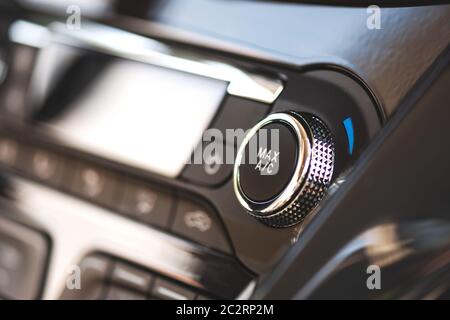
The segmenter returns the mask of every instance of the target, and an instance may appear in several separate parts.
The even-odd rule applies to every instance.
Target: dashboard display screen
[[[208,126],[216,112],[226,92],[226,82],[157,67],[134,61],[119,59],[96,53],[76,52],[71,48],[59,45],[55,45],[44,49],[39,58],[33,81],[33,90],[35,106],[34,119],[44,124],[57,139],[72,147],[129,165],[170,177],[175,177],[180,174],[195,145],[200,141],[203,132]]]

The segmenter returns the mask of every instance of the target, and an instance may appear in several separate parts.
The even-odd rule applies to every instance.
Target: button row
[[[240,141],[237,137],[233,140],[227,140],[227,129],[237,129],[245,131],[251,128],[263,117],[269,112],[270,106],[266,104],[232,96],[227,96],[224,101],[210,128],[215,130],[216,135],[219,132],[221,136],[221,140],[205,141],[201,141],[191,156],[192,160],[196,159],[201,159],[200,164],[193,161],[185,167],[181,175],[182,179],[196,184],[214,187],[226,182],[231,177],[234,160]],[[207,150],[213,150],[216,152],[203,152]],[[226,161],[232,159],[233,161]]]
[[[211,248],[227,253],[232,253],[223,225],[213,210],[205,204],[201,204],[194,199],[186,199],[177,197],[174,193],[154,185],[150,185],[118,174],[83,161],[72,159],[46,149],[23,144],[14,139],[4,137],[0,137],[0,164],[7,169],[13,169],[29,178],[74,195],[117,212],[137,221],[166,230]]]
[[[80,283],[79,287],[67,288],[63,291],[61,298],[66,300],[79,299],[93,300],[97,299],[118,300],[143,300],[147,299],[170,300],[183,300],[208,299],[208,297],[200,294],[194,289],[171,280],[167,279],[138,266],[123,261],[117,262],[105,255],[101,254],[94,254],[84,258],[80,264]]]

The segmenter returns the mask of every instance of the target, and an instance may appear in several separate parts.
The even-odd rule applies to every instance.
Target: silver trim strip
[[[78,30],[71,30],[65,24],[58,22],[51,23],[47,28],[27,21],[19,20],[12,24],[8,33],[13,42],[40,48],[45,46],[52,42],[92,49],[108,54],[131,60],[171,69],[227,82],[227,90],[228,94],[270,104],[274,102],[283,90],[283,85],[280,80],[257,74],[246,72],[234,66],[218,60],[206,59],[202,56],[194,53],[176,49],[158,41],[112,27],[90,22],[83,23],[83,27]]]
[[[250,299],[254,292],[256,287],[256,281],[254,280],[252,280],[241,292],[236,298],[236,300],[250,300]]]
[[[239,267],[239,264],[230,258],[223,257],[203,248],[113,213],[107,210],[77,199],[41,185],[21,178],[11,178],[14,193],[15,205],[20,214],[33,221],[33,225],[48,233],[52,240],[52,246],[47,277],[43,294],[43,299],[58,299],[64,289],[70,266],[79,264],[83,257],[93,252],[104,252],[141,265],[148,268],[189,285],[225,296],[237,296],[246,285],[251,281],[251,277]]]

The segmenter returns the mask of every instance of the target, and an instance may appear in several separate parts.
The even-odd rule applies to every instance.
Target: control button
[[[83,164],[77,166],[74,172],[73,182],[71,185],[70,191],[83,197],[88,198],[102,205],[111,206],[115,201],[115,195],[114,195],[116,183],[116,179],[114,175],[110,174],[105,171],[93,166],[83,165]]]
[[[196,294],[192,291],[174,283],[161,278],[157,278],[153,286],[151,294],[153,298],[154,297],[163,300],[193,300]]]
[[[300,222],[314,209],[325,194],[326,189],[330,184],[333,176],[335,150],[333,137],[324,123],[315,116],[290,112],[291,113],[277,113],[269,115],[248,132],[238,152],[233,173],[233,181],[235,193],[242,206],[253,216],[262,222],[273,227],[288,227]]]
[[[228,253],[232,252],[223,227],[219,219],[214,213],[195,203],[188,200],[180,199],[177,206],[175,219],[172,230],[176,233],[198,242],[206,246]]]
[[[184,180],[197,184],[208,186],[217,186],[223,183],[232,176],[234,161],[236,153],[236,149],[239,145],[241,138],[237,137],[236,129],[245,131],[257,123],[269,110],[269,105],[237,97],[227,96],[216,118],[209,129],[215,129],[214,136],[208,137],[206,133],[204,135],[204,141],[197,146],[191,157],[191,161],[184,170],[181,176]],[[236,117],[237,113],[240,116]]]
[[[8,167],[12,167],[15,165],[17,158],[18,150],[18,146],[17,142],[9,138],[3,137],[1,138],[0,139],[0,164],[1,164]]]
[[[287,125],[280,123],[271,123],[259,129],[259,133],[264,134],[260,137],[268,142],[266,146],[259,145],[257,151],[255,161],[247,161],[239,166],[240,185],[243,192],[250,200],[257,202],[265,202],[279,195],[287,185],[292,177],[297,159],[297,140],[293,131]],[[251,143],[245,149],[245,159],[251,160]]]
[[[0,295],[8,299],[34,299],[38,298],[39,293],[44,276],[45,268],[47,257],[48,244],[44,236],[26,227],[4,218],[0,218]]]
[[[227,129],[241,129],[244,131],[251,128],[255,125],[269,112],[270,106],[266,104],[237,97],[227,96],[216,118],[211,127],[220,130],[225,138]],[[236,148],[240,146],[235,143],[239,141],[228,141],[228,139],[224,139],[229,146],[236,147]]]
[[[153,279],[153,276],[149,273],[123,263],[117,263],[113,271],[112,276],[112,280],[113,284],[122,286],[142,292],[148,292],[150,286]]]
[[[195,149],[190,162],[183,171],[182,178],[190,182],[207,186],[215,186],[219,185],[231,177],[232,173],[235,155],[236,153],[234,148],[225,144],[222,141],[203,142]]]
[[[80,288],[75,287],[70,289],[66,287],[61,297],[64,300],[89,300],[102,299],[105,293],[107,280],[111,269],[112,263],[108,257],[99,254],[96,254],[85,257],[79,265],[80,269]]]
[[[63,175],[63,166],[62,159],[54,153],[45,149],[22,145],[20,149],[17,165],[18,169],[27,175],[35,179],[40,180],[55,186],[59,186],[61,183]]]
[[[173,196],[168,193],[163,192],[142,184],[129,182],[125,186],[124,197],[121,202],[120,207],[121,210],[132,217],[140,220],[146,223],[162,227],[167,227],[170,220],[172,210],[175,200]]]
[[[107,293],[106,300],[145,300],[148,298],[144,295],[146,294],[135,292],[130,290],[115,286],[111,286],[113,287],[110,287]]]

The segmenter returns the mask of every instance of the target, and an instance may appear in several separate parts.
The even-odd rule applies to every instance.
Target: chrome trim
[[[249,300],[255,290],[256,286],[256,281],[254,280],[252,280],[241,292],[237,297],[236,300]]]
[[[64,289],[70,266],[78,264],[87,255],[93,252],[104,252],[143,266],[189,285],[225,296],[235,297],[251,282],[251,277],[234,259],[220,255],[209,250],[116,214],[107,210],[77,199],[36,183],[20,178],[11,178],[14,202],[14,206],[26,220],[32,221],[34,226],[48,233],[52,241],[49,267],[43,294],[43,299],[58,299]]]
[[[283,208],[286,204],[292,200],[302,184],[307,174],[311,157],[311,144],[306,130],[303,124],[299,121],[300,115],[294,117],[286,113],[275,113],[269,115],[254,126],[246,135],[238,151],[233,171],[233,185],[236,196],[242,206],[252,214],[266,216]],[[257,134],[258,130],[267,125],[275,122],[284,123],[291,127],[295,133],[298,144],[298,158],[294,173],[289,183],[280,195],[269,202],[259,203],[253,201],[247,197],[242,190],[240,183],[239,170],[246,146],[254,135]]]
[[[270,104],[274,102],[283,90],[283,85],[280,80],[257,74],[247,72],[232,65],[218,60],[208,59],[198,54],[176,49],[158,41],[112,27],[91,22],[84,22],[82,28],[78,30],[70,30],[65,24],[58,22],[51,23],[47,28],[27,21],[20,20],[13,23],[9,31],[9,35],[12,41],[22,44],[42,48],[52,42],[92,49],[122,58],[197,75],[228,82],[227,90],[228,94]]]

